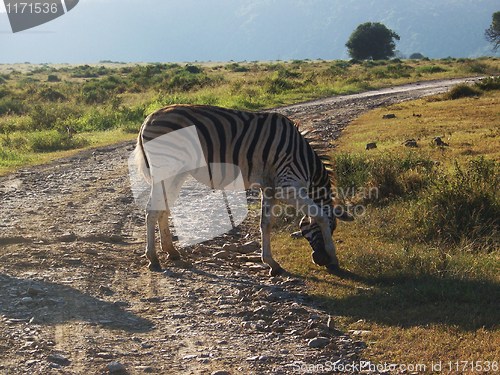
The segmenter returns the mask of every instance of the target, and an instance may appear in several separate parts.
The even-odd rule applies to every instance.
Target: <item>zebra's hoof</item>
[[[277,276],[283,274],[284,272],[283,268],[278,266],[279,267],[271,268],[270,272],[269,270],[269,275],[272,276]]]
[[[159,262],[153,262],[155,263],[150,263],[148,267],[150,271],[155,272],[161,272],[162,270],[161,266]]]
[[[338,274],[341,270],[340,266],[337,264],[330,264],[326,266],[328,272],[332,274]]]
[[[176,261],[181,259],[180,253],[178,252],[171,252],[173,253],[168,253],[168,255],[167,259],[172,261]]]
[[[326,266],[331,262],[330,258],[326,252],[324,251],[313,251],[312,256],[313,262],[318,265],[321,266]]]

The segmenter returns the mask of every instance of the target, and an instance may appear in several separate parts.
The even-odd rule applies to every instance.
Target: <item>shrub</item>
[[[51,75],[48,75],[47,81],[50,82],[60,82],[61,80],[58,76],[54,74],[49,74]]]
[[[1,147],[0,148],[0,162],[3,161],[14,161],[21,160],[22,158],[18,153],[14,151],[9,149],[5,149]]]
[[[103,110],[94,110],[78,118],[70,118],[64,123],[78,131],[97,131],[108,130],[117,127],[120,123],[119,118],[116,112]]]
[[[220,77],[214,79],[203,73],[192,73],[185,69],[176,71],[167,81],[166,87],[170,89],[176,91],[189,91],[195,88],[201,88],[219,81],[222,81]]]
[[[443,174],[434,181],[418,207],[418,224],[422,228],[427,239],[431,240],[435,239],[451,243],[458,243],[464,239],[475,241],[498,241],[500,218],[500,196],[497,189],[500,184],[500,168],[498,162],[481,158],[470,161],[466,166],[461,166],[456,162],[451,176]]]
[[[15,98],[13,98],[9,96],[4,96],[3,98],[0,94],[0,116],[7,114],[21,114],[25,113],[26,109],[26,108],[22,103],[21,101]]]
[[[193,74],[197,74],[202,73],[203,69],[201,67],[194,65],[188,65],[190,64],[186,65],[184,69],[188,72]]]
[[[38,92],[38,95],[41,100],[49,101],[51,102],[62,101],[66,100],[66,97],[60,92],[50,87],[46,86],[43,87],[42,86]]]
[[[30,130],[41,130],[52,129],[59,123],[71,117],[78,117],[81,113],[78,107],[68,105],[64,103],[54,103],[50,105],[46,105],[36,104],[30,108],[29,114],[30,120],[30,124],[29,126]]]
[[[488,66],[485,64],[481,62],[470,60],[465,60],[463,63],[463,70],[468,73],[481,74],[485,74],[488,70]]]
[[[415,195],[427,184],[430,178],[434,165],[433,161],[413,153],[409,153],[404,156],[398,155],[387,155],[370,161],[370,185],[378,189],[378,195],[377,199],[383,199],[391,197],[402,197]]]
[[[81,93],[83,99],[86,104],[101,104],[105,103],[109,100],[110,96],[110,92],[105,83],[97,80],[94,80],[87,82],[83,85]]]
[[[29,147],[35,152],[49,152],[79,148],[85,146],[88,142],[84,139],[77,137],[71,137],[69,134],[55,130],[49,130],[47,131],[39,131],[30,134],[28,138]]]
[[[334,182],[338,190],[341,190],[345,192],[353,191],[366,186],[369,176],[369,167],[365,157],[353,154],[342,153],[340,154],[335,154],[332,160],[333,170],[333,176]]]
[[[482,91],[476,87],[471,86],[467,84],[460,84],[455,86],[449,91],[449,92],[444,95],[445,98],[453,100],[468,97],[476,97],[482,95]]]
[[[241,65],[237,63],[230,63],[232,64],[227,64],[225,67],[226,70],[234,72],[246,72],[251,71],[249,70],[251,69],[246,66]]]
[[[0,84],[2,84],[6,82],[9,78],[10,77],[9,74],[0,74]]]
[[[20,132],[10,133],[9,132],[1,136],[0,141],[0,147],[3,147],[7,149],[20,151],[25,149],[28,143],[28,141],[24,134]]]
[[[71,77],[78,78],[95,78],[99,76],[99,75],[95,68],[92,67],[88,65],[84,65],[82,66],[74,67]]]
[[[440,66],[434,65],[424,65],[426,66],[417,67],[416,70],[417,73],[426,74],[431,74],[436,73],[445,72],[448,70]]]
[[[369,159],[368,157],[351,154],[338,154],[333,157],[333,178],[338,191],[347,192],[353,196],[358,192],[377,190],[377,194],[371,194],[369,197],[365,196],[363,198],[373,201],[378,201],[393,197],[407,197],[414,196],[428,185],[431,177],[434,166],[432,160],[425,158],[413,153],[409,153],[406,155],[386,155]]]
[[[496,76],[494,77],[489,77],[485,78],[480,81],[475,83],[475,86],[479,89],[485,91],[487,91],[500,90],[500,76]]]
[[[335,76],[339,76],[343,75],[347,73],[350,66],[350,63],[345,61],[337,61],[329,67],[326,72],[330,75]]]
[[[265,85],[265,89],[268,93],[273,94],[278,94],[283,92],[294,88],[295,86],[293,82],[285,78],[273,77],[275,78],[268,79]]]

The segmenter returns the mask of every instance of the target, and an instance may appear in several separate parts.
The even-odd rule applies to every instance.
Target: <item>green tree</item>
[[[391,58],[395,53],[395,40],[400,40],[399,34],[389,29],[384,24],[378,23],[366,22],[358,26],[354,32],[351,35],[346,45],[349,54],[352,58],[362,60],[366,59],[381,60]]]
[[[493,43],[493,51],[496,51],[500,46],[500,11],[493,13],[492,20],[492,22],[489,28],[485,30],[485,36],[488,41],[492,43]]]

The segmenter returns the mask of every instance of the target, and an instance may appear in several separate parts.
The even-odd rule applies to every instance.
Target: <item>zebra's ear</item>
[[[334,210],[334,214],[336,218],[342,221],[354,221],[354,216],[347,212],[347,210],[342,207],[338,206],[335,206]]]

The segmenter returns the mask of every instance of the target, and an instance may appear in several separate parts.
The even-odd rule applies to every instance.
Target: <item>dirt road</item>
[[[26,169],[0,179],[0,374],[88,374],[101,373],[210,374],[217,371],[233,374],[266,373],[288,374],[321,369],[318,365],[333,366],[368,360],[362,352],[366,346],[355,333],[327,328],[327,313],[308,296],[302,280],[288,277],[269,278],[267,271],[257,260],[256,243],[241,245],[252,240],[259,240],[256,215],[252,213],[241,227],[238,234],[222,236],[214,240],[184,249],[185,262],[171,265],[162,273],[150,273],[142,256],[145,244],[145,228],[142,210],[134,204],[128,181],[127,160],[133,145],[129,143],[85,152],[47,165]],[[291,117],[321,130],[325,139],[335,139],[343,127],[363,112],[375,107],[447,90],[457,80],[413,85],[361,94],[320,100],[277,109]],[[214,257],[225,243],[239,245]]]

